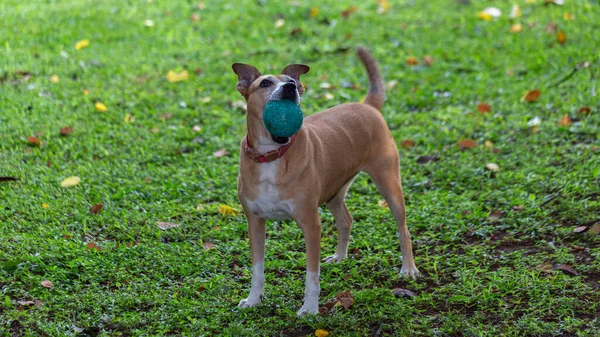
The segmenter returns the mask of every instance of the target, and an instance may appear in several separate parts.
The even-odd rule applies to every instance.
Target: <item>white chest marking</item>
[[[254,200],[247,200],[247,204],[251,212],[257,215],[268,219],[281,220],[291,218],[293,212],[294,206],[291,200],[281,200],[279,197],[279,190],[275,184],[276,182],[277,168],[279,161],[278,160],[268,163],[264,163],[260,165],[261,174],[258,187],[258,197]]]

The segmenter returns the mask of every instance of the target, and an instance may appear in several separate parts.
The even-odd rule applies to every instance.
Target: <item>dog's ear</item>
[[[287,66],[283,69],[282,74],[286,75],[291,77],[298,82],[300,82],[300,75],[308,73],[310,69],[307,65],[301,64],[292,64]]]
[[[247,90],[251,83],[257,78],[261,76],[261,74],[258,69],[253,66],[246,64],[239,63],[235,63],[231,65],[233,70],[238,76],[238,82],[236,88],[243,96],[247,98]]]

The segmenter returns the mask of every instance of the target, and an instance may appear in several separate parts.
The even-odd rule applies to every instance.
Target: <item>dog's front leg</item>
[[[248,223],[249,242],[250,242],[252,262],[252,274],[251,289],[248,297],[240,301],[238,306],[242,308],[252,307],[255,306],[261,302],[264,292],[264,285],[265,281],[264,272],[264,260],[265,238],[266,237],[265,226],[266,219],[257,216],[251,212],[247,211],[245,212]]]
[[[299,317],[308,314],[314,314],[318,313],[318,309],[320,288],[319,282],[320,268],[320,252],[321,230],[320,218],[318,212],[318,208],[307,210],[308,211],[294,218],[303,231],[305,240],[307,266],[305,288],[305,296],[303,305],[297,314]]]

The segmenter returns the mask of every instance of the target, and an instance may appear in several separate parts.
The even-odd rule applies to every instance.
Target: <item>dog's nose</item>
[[[296,91],[297,91],[295,83],[291,83],[289,82],[283,85],[281,98],[284,99],[289,99],[293,100],[297,97]]]
[[[289,82],[284,85],[284,90],[290,91],[294,91],[296,90],[296,86],[295,83]]]

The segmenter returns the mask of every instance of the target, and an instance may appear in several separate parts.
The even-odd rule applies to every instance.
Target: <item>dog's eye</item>
[[[263,80],[262,82],[261,80],[260,86],[261,88],[265,88],[271,86],[272,84],[272,82],[268,80]]]

